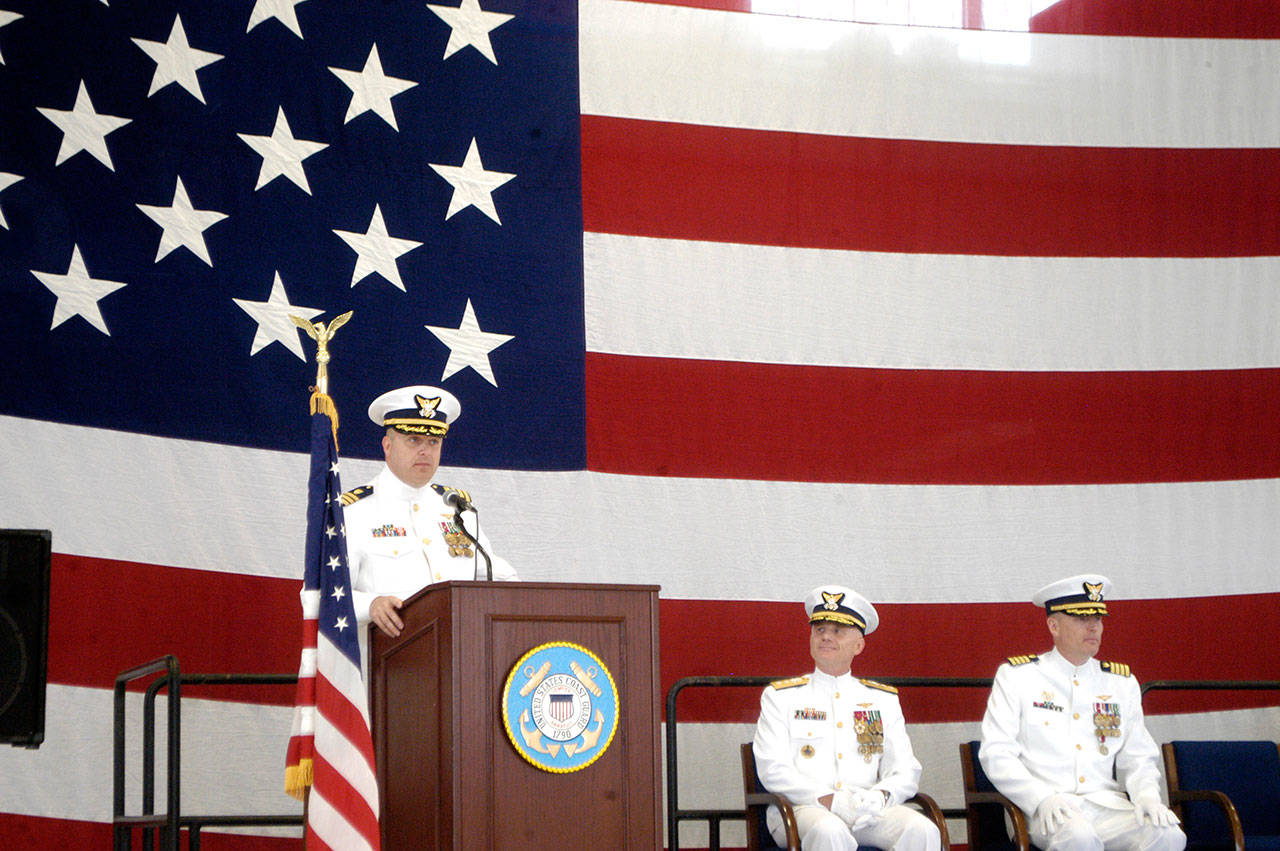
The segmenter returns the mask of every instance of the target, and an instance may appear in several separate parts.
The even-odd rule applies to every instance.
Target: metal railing
[[[1206,680],[1202,681],[1184,680],[1156,680],[1141,684],[1141,693],[1145,696],[1148,691],[1165,690],[1268,690],[1280,690],[1280,680],[1241,681],[1237,680]]]
[[[116,851],[127,851],[131,848],[133,831],[141,828],[143,851],[152,851],[158,832],[161,848],[178,851],[182,831],[187,830],[189,851],[199,851],[202,827],[251,826],[303,826],[304,815],[221,814],[181,815],[180,774],[181,685],[274,685],[297,684],[297,674],[180,674],[177,657],[168,655],[123,672],[116,678],[114,689],[113,776],[113,846]],[[146,688],[142,715],[142,781],[141,814],[125,815],[126,712],[125,699],[127,685],[134,680],[163,673]],[[164,689],[168,690],[167,712],[166,807],[163,813],[155,813],[155,728],[157,695]]]
[[[720,851],[720,823],[727,821],[745,821],[744,809],[681,809],[678,803],[677,698],[682,690],[692,687],[749,687],[762,688],[781,677],[751,676],[698,676],[678,679],[668,691],[666,699],[667,837],[669,851],[679,851],[679,826],[683,821],[707,822],[709,851]],[[1280,680],[1247,681],[1233,680],[1155,680],[1142,684],[1141,691],[1144,697],[1148,691],[1169,690],[1253,690],[1261,691],[1280,690]],[[888,677],[877,680],[896,687],[990,688],[994,680],[989,677],[966,678],[902,677]],[[946,819],[962,819],[966,816],[963,808],[943,808]]]
[[[782,678],[778,676],[697,676],[678,679],[667,692],[665,710],[667,790],[667,846],[670,851],[679,851],[679,827],[682,822],[691,821],[707,822],[709,835],[708,851],[720,851],[720,824],[726,821],[745,821],[745,809],[681,809],[678,802],[677,698],[684,689],[694,687],[750,687],[761,688]],[[953,688],[990,688],[993,680],[989,677],[887,677],[876,680],[897,688],[916,687]],[[944,809],[943,813],[949,819],[963,818],[963,809]]]

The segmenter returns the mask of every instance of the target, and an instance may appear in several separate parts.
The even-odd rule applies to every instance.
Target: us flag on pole
[[[351,594],[336,441],[337,411],[328,395],[317,393],[312,396],[311,447],[304,581],[302,596],[304,638],[294,719],[286,766],[286,791],[301,799],[310,785],[306,836],[310,848],[379,849],[378,799],[365,686]]]

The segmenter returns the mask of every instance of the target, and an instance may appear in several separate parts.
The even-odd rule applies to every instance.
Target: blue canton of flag
[[[280,402],[310,384],[301,333],[288,316],[318,319],[352,310],[355,316],[335,366],[334,400],[340,410],[361,410],[376,394],[398,385],[444,383],[466,403],[468,426],[449,439],[451,465],[530,470],[584,469],[582,240],[575,5],[516,0],[427,2],[327,0],[0,0],[0,299],[0,334],[27,366],[0,373],[0,414],[258,448],[305,452],[299,411]],[[356,428],[343,442],[348,457],[379,458],[376,432]]]

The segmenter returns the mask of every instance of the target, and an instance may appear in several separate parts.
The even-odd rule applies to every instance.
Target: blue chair
[[[1272,741],[1172,741],[1162,746],[1170,805],[1180,815],[1190,851],[1222,851],[1233,848],[1237,851],[1280,851],[1280,747]]]
[[[969,849],[975,851],[1039,851],[1030,842],[1026,818],[1020,809],[996,789],[985,773],[978,758],[980,741],[962,742],[959,747],[964,788],[964,798]],[[1006,826],[1006,816],[1013,833],[1012,839]]]
[[[787,835],[786,851],[799,851],[801,845],[792,805],[786,798],[767,791],[760,781],[756,768],[752,743],[748,742],[740,746],[746,813],[748,851],[769,851],[783,847],[777,845],[767,827],[765,813],[769,805],[777,806],[781,812]],[[918,793],[906,802],[915,805],[936,824],[939,830],[943,850],[950,847],[948,831],[944,814],[933,798],[923,793]],[[859,846],[859,851],[880,851],[870,846]]]

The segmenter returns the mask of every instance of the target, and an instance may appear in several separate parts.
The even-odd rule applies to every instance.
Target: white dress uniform
[[[473,545],[464,549],[452,547],[447,539],[456,533],[455,511],[444,502],[441,490],[431,484],[415,489],[401,480],[386,466],[370,484],[344,494],[344,518],[352,583],[352,598],[358,624],[368,625],[371,603],[376,597],[389,595],[405,599],[431,583],[453,580],[484,578],[485,563]],[[516,572],[506,561],[494,555],[483,532],[476,534],[473,514],[464,514],[464,520],[491,558],[494,580],[516,580]]]
[[[856,849],[859,843],[904,851],[938,851],[941,837],[934,822],[902,803],[916,793],[922,768],[912,751],[896,689],[846,675],[835,677],[816,670],[812,675],[776,682],[764,690],[753,745],[759,779],[767,789],[788,799],[795,806],[804,849],[835,848]],[[819,803],[817,799],[841,789],[872,789],[887,793],[888,806],[880,817],[854,833],[837,817]],[[766,818],[772,834],[781,842],[785,836],[777,808],[771,807]],[[828,822],[829,830],[812,831],[822,819]]]
[[[1033,843],[1042,848],[1077,847],[1070,823],[1051,836],[1040,832],[1033,817],[1040,803],[1056,792],[1079,796],[1078,802],[1105,848],[1182,848],[1186,839],[1178,828],[1137,824],[1131,800],[1145,793],[1160,795],[1159,749],[1144,724],[1139,684],[1125,665],[1091,659],[1076,667],[1055,649],[1039,656],[1014,657],[998,668],[983,721],[979,760],[992,783],[1027,815]]]

